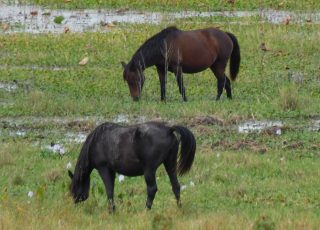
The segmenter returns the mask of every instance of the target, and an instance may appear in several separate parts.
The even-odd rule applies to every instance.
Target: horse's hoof
[[[115,207],[111,208],[110,207],[108,211],[109,213],[110,214],[115,214],[115,210],[116,212]]]
[[[182,204],[181,201],[177,201],[177,204],[178,208],[182,208]]]

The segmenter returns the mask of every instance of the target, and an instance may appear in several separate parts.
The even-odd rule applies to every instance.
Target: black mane
[[[147,68],[148,66],[153,65],[155,61],[162,57],[162,50],[164,50],[164,42],[163,42],[170,33],[180,30],[177,27],[173,26],[164,29],[147,40],[143,43],[143,44],[136,52],[133,56],[129,64],[130,68],[130,69],[134,70],[135,69],[140,65],[141,65],[143,69]]]

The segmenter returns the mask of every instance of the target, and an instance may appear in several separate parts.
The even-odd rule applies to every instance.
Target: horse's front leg
[[[170,180],[172,186],[172,190],[175,196],[177,203],[178,207],[181,207],[180,192],[180,186],[179,182],[177,178],[177,154],[179,146],[177,145],[173,147],[169,154],[168,158],[164,161],[164,165]]]
[[[114,195],[114,190],[115,176],[115,172],[106,167],[102,167],[98,169],[99,174],[101,177],[104,183],[107,194],[108,199],[109,203],[109,212],[111,213],[115,212]]]
[[[187,100],[184,84],[183,77],[182,67],[178,66],[176,69],[176,73],[174,74],[176,74],[177,82],[179,89],[180,94],[181,94],[184,101],[188,101]]]
[[[144,175],[147,186],[147,196],[146,207],[149,209],[151,209],[155,195],[157,191],[157,187],[155,173],[155,169],[151,170],[145,170]]]
[[[161,99],[161,101],[166,101],[166,76],[167,74],[164,68],[162,68],[159,66],[157,66],[157,70],[160,82]]]

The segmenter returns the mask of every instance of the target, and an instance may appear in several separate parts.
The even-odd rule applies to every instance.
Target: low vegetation
[[[298,24],[269,24],[256,17],[237,19],[213,17],[205,19],[193,18],[153,25],[116,24],[109,33],[66,33],[61,35],[49,34],[0,34],[0,84],[17,86],[10,89],[0,88],[0,133],[1,137],[0,160],[0,226],[4,229],[62,229],[227,229],[317,229],[320,225],[320,198],[319,190],[320,136],[318,124],[320,113],[319,24],[308,23]],[[70,162],[73,169],[82,143],[65,141],[65,134],[71,131],[88,133],[100,120],[113,120],[121,115],[134,121],[149,120],[160,120],[186,125],[195,133],[198,146],[194,166],[189,174],[179,179],[184,188],[182,192],[182,209],[177,208],[164,167],[157,172],[158,190],[152,211],[145,210],[146,189],[143,178],[126,178],[120,183],[117,177],[115,188],[117,211],[113,216],[107,212],[107,201],[103,184],[97,173],[93,174],[89,200],[75,206],[68,192],[70,180],[67,175],[67,166]],[[213,26],[217,26],[236,35],[240,44],[242,59],[239,76],[233,84],[234,100],[227,100],[226,95],[218,102],[213,100],[216,93],[216,80],[210,70],[201,73],[184,76],[189,102],[183,103],[173,75],[168,76],[167,103],[160,102],[160,88],[156,70],[152,68],[146,70],[146,80],[141,101],[136,103],[131,100],[127,86],[122,77],[122,67],[119,61],[128,61],[133,53],[146,39],[171,23],[185,30]],[[280,133],[273,127],[254,133],[238,133],[238,125],[248,120],[278,120],[283,122]],[[128,7],[124,1],[111,1],[107,3],[86,1],[80,4],[72,1],[65,3],[35,1],[40,4],[59,7],[63,4],[72,7]],[[184,8],[191,9],[212,9],[192,1],[172,1],[166,4],[157,3],[154,9]],[[52,118],[49,123],[27,122],[7,122],[7,118],[15,120],[31,117],[39,119]],[[63,154],[54,153],[47,147],[56,143],[63,144],[66,150]],[[134,1],[130,6],[142,9],[151,7],[151,1]],[[252,1],[236,2],[235,7],[245,9],[254,9]],[[286,0],[280,7],[301,9],[300,3]],[[306,9],[319,7],[317,2],[306,1]],[[277,7],[281,2],[265,1],[266,6]],[[59,123],[53,119],[69,117],[71,121]],[[227,3],[208,1],[214,5],[230,7]],[[27,131],[26,135],[14,133],[22,130]],[[89,119],[81,122],[75,121],[80,117]],[[86,64],[78,65],[86,57]],[[267,49],[260,49],[263,42]],[[177,4],[176,8],[169,4]]]

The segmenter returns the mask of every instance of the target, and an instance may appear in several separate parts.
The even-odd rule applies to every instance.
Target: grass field
[[[0,32],[0,83],[12,89],[0,88],[0,133],[1,137],[0,160],[0,229],[211,229],[319,229],[320,223],[320,134],[318,124],[320,117],[320,52],[319,44],[320,25],[315,23],[291,24],[276,24],[263,23],[259,17],[235,18],[210,17],[206,18],[193,18],[153,25],[117,24],[109,33],[89,33],[41,34],[37,35],[22,33],[8,35]],[[67,175],[66,165],[70,162],[74,168],[82,143],[66,141],[66,132],[89,132],[95,125],[103,120],[113,120],[123,117],[132,123],[143,120],[160,120],[185,125],[193,131],[197,140],[196,158],[191,172],[180,179],[181,184],[186,186],[182,193],[182,209],[177,208],[164,167],[160,167],[157,174],[158,190],[152,211],[145,211],[146,188],[143,177],[127,178],[122,183],[117,180],[115,189],[117,210],[113,216],[107,212],[107,201],[103,184],[97,173],[93,173],[89,200],[81,204],[74,205],[68,191],[70,180]],[[217,26],[236,35],[240,44],[242,59],[239,76],[233,84],[234,100],[227,100],[225,93],[219,102],[213,100],[216,94],[216,79],[209,70],[194,75],[185,75],[188,103],[183,103],[173,75],[168,76],[167,103],[160,102],[160,89],[156,70],[152,68],[146,70],[146,80],[141,101],[134,103],[130,98],[128,88],[122,77],[121,61],[128,61],[137,48],[149,37],[171,23],[185,30],[213,26]],[[250,120],[282,122],[281,135],[271,127],[260,132],[242,133],[238,131],[239,125]],[[122,1],[109,1],[108,5],[98,1],[85,1],[78,6],[72,0],[67,7],[126,7],[129,3]],[[193,1],[173,1],[164,7],[160,3],[154,9],[165,10],[183,8],[192,9],[199,5],[199,10],[207,8]],[[260,5],[288,9],[303,9],[302,3],[288,1],[277,7],[275,1],[261,1]],[[58,142],[65,147],[66,153],[61,155],[53,153],[45,146]],[[133,1],[129,8],[150,9],[151,1]],[[246,6],[236,2],[237,9],[257,9],[254,1],[246,1]],[[319,9],[319,2],[307,1],[304,9]],[[61,7],[62,3],[46,1],[35,1],[40,4]],[[207,1],[224,9],[229,4]],[[77,64],[86,56],[90,61],[84,66]],[[262,51],[259,46],[264,42],[269,51]],[[28,196],[29,191],[33,191],[33,197]]]

